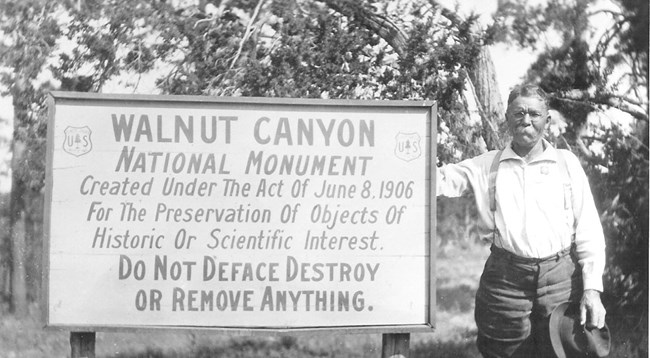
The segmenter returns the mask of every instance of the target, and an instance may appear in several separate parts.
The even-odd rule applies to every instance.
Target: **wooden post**
[[[70,332],[71,358],[95,358],[95,340],[96,336],[95,332]]]
[[[382,358],[409,358],[409,353],[410,333],[404,333],[402,334],[383,334],[382,339]]]

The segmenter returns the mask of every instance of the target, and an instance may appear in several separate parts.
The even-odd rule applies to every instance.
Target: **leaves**
[[[608,242],[608,269],[606,275],[606,289],[612,296],[613,306],[620,309],[624,307],[634,309],[647,305],[648,279],[648,173],[648,157],[647,136],[643,144],[626,139],[626,135],[615,126],[604,145],[606,162],[611,163],[606,173],[590,167],[588,174],[591,179],[596,200],[602,213],[601,218]]]

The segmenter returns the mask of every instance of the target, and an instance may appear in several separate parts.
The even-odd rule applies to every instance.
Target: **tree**
[[[11,307],[19,316],[27,313],[26,255],[26,246],[34,243],[24,234],[31,229],[32,215],[41,210],[32,199],[36,196],[44,174],[43,167],[33,163],[42,163],[43,143],[45,124],[39,116],[43,107],[44,89],[35,85],[36,79],[44,70],[48,56],[54,47],[59,33],[56,21],[52,15],[56,6],[45,1],[31,0],[33,1],[1,1],[0,30],[5,36],[6,42],[0,45],[0,57],[2,66],[10,69],[0,77],[0,82],[9,89],[13,99],[14,113],[14,129],[12,143],[12,188],[10,196],[9,236],[7,241],[2,243],[2,262],[4,270],[9,272],[10,282],[6,283],[11,287]],[[41,277],[31,277],[37,280]]]
[[[60,80],[60,89],[81,91],[98,90],[110,78],[125,68],[143,72],[149,69],[147,53],[139,53],[138,43],[130,43],[135,25],[128,23],[129,15],[148,16],[150,8],[144,7],[146,3],[126,2],[115,7],[106,6],[97,2],[57,2],[41,0],[15,1],[1,0],[0,5],[0,31],[3,35],[4,42],[0,44],[0,67],[5,69],[0,75],[0,82],[13,98],[14,116],[14,126],[12,142],[12,187],[10,197],[9,224],[9,235],[0,245],[1,277],[9,277],[8,282],[2,282],[2,292],[9,292],[10,308],[19,316],[26,315],[29,301],[38,301],[41,273],[42,192],[45,173],[45,155],[46,117],[45,98],[48,91],[54,88],[53,80],[42,80],[43,77]],[[79,45],[71,58],[66,55],[57,56],[56,51],[64,35],[76,39]],[[110,29],[106,35],[86,23],[101,11],[108,14]],[[116,52],[131,45],[124,62],[117,61]],[[92,76],[80,75],[81,68],[91,65],[94,70]],[[66,27],[61,23],[73,17],[72,25]]]

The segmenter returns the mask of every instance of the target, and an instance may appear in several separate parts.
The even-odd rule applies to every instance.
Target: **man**
[[[475,318],[478,328],[477,346],[484,357],[553,357],[548,334],[548,318],[554,308],[565,301],[580,301],[581,324],[600,328],[604,325],[605,313],[600,297],[605,259],[605,245],[602,229],[586,176],[577,158],[568,151],[555,149],[543,138],[550,119],[547,94],[537,86],[526,85],[515,88],[509,95],[506,119],[513,141],[501,151],[492,151],[471,159],[437,168],[437,194],[455,198],[473,190],[480,216],[479,231],[492,242],[491,254],[485,265],[476,296]]]

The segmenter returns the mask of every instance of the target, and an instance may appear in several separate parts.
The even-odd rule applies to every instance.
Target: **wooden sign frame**
[[[49,112],[45,190],[44,242],[43,299],[43,319],[47,327],[68,329],[75,331],[120,331],[160,329],[170,330],[179,329],[202,329],[251,334],[292,334],[343,331],[353,333],[387,333],[404,334],[414,332],[432,332],[435,327],[436,293],[436,270],[435,266],[436,248],[436,202],[435,183],[437,115],[436,103],[432,101],[385,101],[299,99],[186,96],[99,94],[54,91],[49,94],[48,101]],[[53,187],[53,162],[55,146],[61,144],[54,141],[57,120],[56,105],[70,105],[83,106],[92,103],[116,105],[122,104],[135,105],[159,105],[172,106],[179,105],[208,106],[222,104],[246,106],[295,106],[303,108],[371,108],[375,110],[384,108],[392,110],[399,109],[409,110],[427,108],[427,135],[424,139],[423,151],[426,162],[426,201],[427,231],[426,248],[423,254],[426,258],[426,319],[422,324],[388,325],[356,325],[313,327],[248,327],[226,326],[208,326],[110,325],[81,325],[53,324],[50,320],[50,265],[51,249],[50,244]]]

